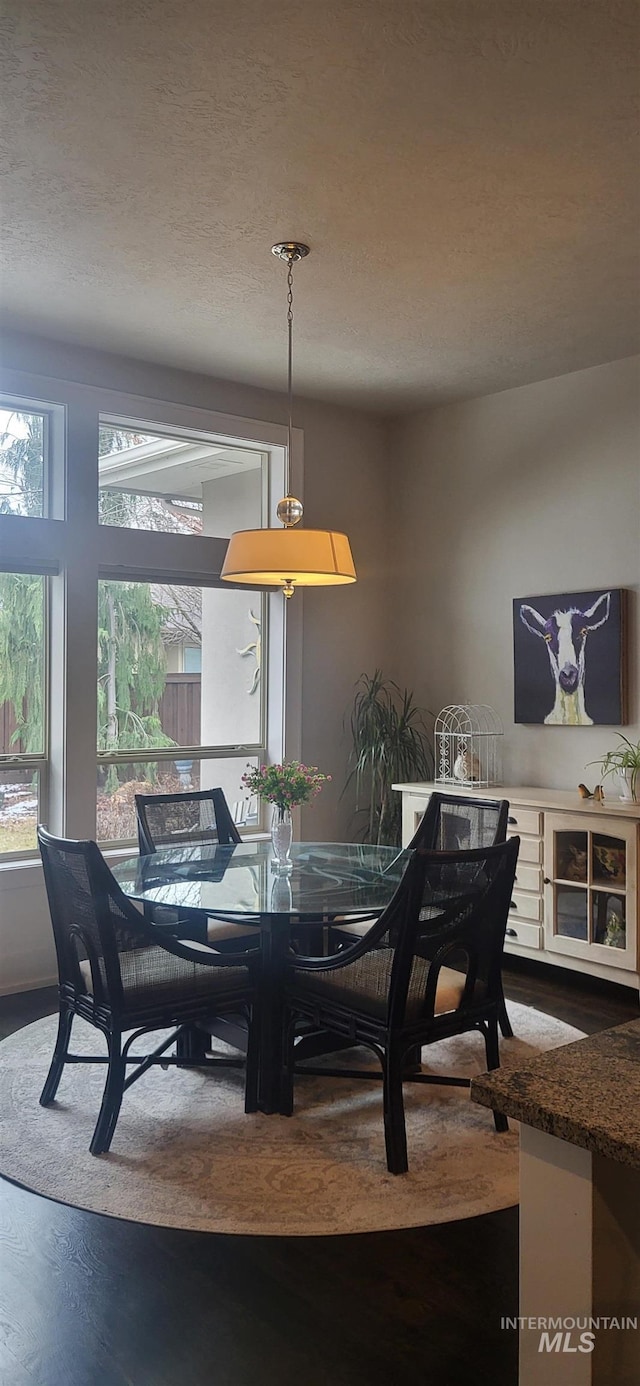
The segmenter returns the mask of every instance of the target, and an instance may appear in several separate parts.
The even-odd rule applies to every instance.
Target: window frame
[[[43,667],[42,752],[0,752],[0,774],[10,773],[11,769],[32,771],[38,775],[37,800],[37,822],[47,820],[49,810],[50,758],[51,630],[51,580],[56,577],[60,567],[55,560],[33,559],[34,526],[48,526],[50,519],[50,500],[52,492],[53,448],[56,436],[59,442],[63,436],[60,427],[63,421],[59,409],[54,403],[10,393],[3,390],[0,394],[0,409],[11,414],[33,414],[43,419],[42,450],[42,514],[30,516],[10,513],[1,515],[2,531],[15,534],[16,545],[0,544],[0,573],[41,577],[43,584]],[[0,852],[0,866],[36,859],[38,852],[36,844],[32,849]],[[58,456],[55,461],[63,465],[63,459]]]

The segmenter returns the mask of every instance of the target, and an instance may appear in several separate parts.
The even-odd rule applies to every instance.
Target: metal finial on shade
[[[302,518],[303,512],[303,505],[298,499],[290,495],[285,495],[278,504],[276,512],[279,520],[286,528],[290,528],[299,523]]]

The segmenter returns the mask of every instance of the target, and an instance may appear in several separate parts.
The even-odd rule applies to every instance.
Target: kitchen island
[[[640,1019],[537,1056],[521,1068],[498,1070],[472,1080],[471,1100],[520,1121],[520,1386],[636,1386],[640,1380]]]

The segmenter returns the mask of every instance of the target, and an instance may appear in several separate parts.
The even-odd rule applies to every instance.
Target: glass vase
[[[293,826],[291,810],[274,805],[272,814],[271,835],[274,856],[273,869],[284,873],[292,870],[293,866],[290,856],[290,851],[293,833]]]
[[[291,873],[278,869],[274,874],[271,889],[271,910],[280,914],[290,914],[292,909],[292,894]]]

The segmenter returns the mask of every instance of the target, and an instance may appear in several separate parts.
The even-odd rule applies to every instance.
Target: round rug
[[[297,1077],[293,1118],[243,1114],[243,1069],[194,1070],[153,1068],[126,1092],[110,1153],[91,1157],[88,1148],[99,1107],[106,1071],[104,1065],[70,1065],[65,1069],[54,1105],[44,1110],[38,1101],[53,1049],[57,1020],[53,1015],[21,1029],[0,1044],[0,1174],[37,1193],[73,1206],[123,1219],[164,1226],[240,1235],[319,1235],[360,1233],[453,1221],[508,1207],[518,1202],[518,1136],[515,1122],[506,1134],[495,1133],[491,1112],[471,1102],[467,1089],[413,1084],[404,1085],[410,1173],[400,1177],[388,1174],[385,1161],[381,1083],[323,1077]],[[582,1038],[580,1031],[530,1008],[509,1003],[515,1038],[501,1041],[502,1065],[519,1066],[537,1053]],[[422,1053],[427,1071],[468,1076],[484,1071],[484,1042],[477,1031],[427,1047]],[[73,1053],[104,1053],[104,1040],[94,1028],[74,1020]],[[346,1066],[371,1063],[366,1050],[341,1055]]]

